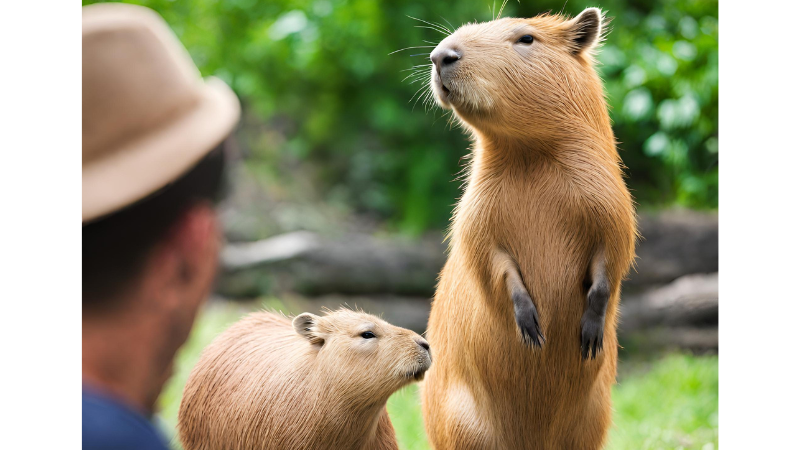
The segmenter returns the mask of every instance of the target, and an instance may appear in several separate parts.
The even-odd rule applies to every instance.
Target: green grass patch
[[[628,450],[689,449],[712,450],[718,447],[718,358],[714,356],[699,357],[673,353],[654,363],[648,372],[629,375],[620,381],[613,391],[614,423],[607,448],[615,450]]]
[[[392,396],[389,400],[387,406],[400,446],[401,450],[427,450],[429,448],[422,418],[421,403],[417,385],[412,385],[401,389]]]
[[[626,374],[613,389],[614,425],[610,431],[607,450],[715,450],[718,446],[718,356],[695,356],[683,354],[670,354],[645,364],[639,363],[625,371],[626,360],[621,361],[620,372]],[[175,373],[159,399],[161,425],[172,439],[173,448],[180,449],[174,431],[183,387],[203,348],[218,334],[244,314],[253,310],[253,305],[239,305],[232,303],[213,303],[208,306],[199,317],[189,340],[180,352],[176,361]],[[400,390],[389,399],[388,409],[402,450],[429,450],[423,426],[418,388],[413,385]],[[263,303],[263,307],[280,309],[280,303],[272,299]]]

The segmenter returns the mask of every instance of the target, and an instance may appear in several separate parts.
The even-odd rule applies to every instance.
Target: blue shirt
[[[117,399],[84,384],[82,392],[82,449],[87,450],[140,450],[144,449],[163,450],[168,450],[164,440],[153,425],[144,415]]]

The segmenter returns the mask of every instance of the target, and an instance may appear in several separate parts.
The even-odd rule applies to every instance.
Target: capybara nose
[[[452,66],[462,57],[461,53],[452,48],[445,47],[441,48],[438,47],[431,53],[430,58],[432,62],[436,67],[441,76],[442,70],[443,70]]]
[[[415,339],[415,341],[418,345],[427,351],[430,352],[430,347],[428,343],[425,339],[421,338],[419,338]]]

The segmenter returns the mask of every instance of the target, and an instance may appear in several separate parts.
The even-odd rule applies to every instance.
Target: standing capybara
[[[373,315],[342,309],[320,317],[305,312],[291,321],[281,316],[265,312],[251,314],[225,331],[206,348],[187,381],[180,407],[178,429],[185,450],[214,449],[244,450],[249,449],[397,449],[395,434],[386,410],[386,403],[392,392],[422,377],[432,362],[428,343],[413,331],[393,326]]]
[[[601,83],[593,56],[605,22],[600,10],[591,7],[572,20],[556,15],[543,15],[530,19],[503,19],[463,26],[446,38],[432,51],[432,88],[440,105],[451,110],[475,141],[467,186],[454,214],[450,238],[450,250],[433,303],[427,336],[438,355],[423,389],[423,413],[429,438],[436,449],[601,449],[611,420],[610,390],[616,375],[617,346],[616,325],[620,286],[633,261],[637,226],[631,197],[625,185]]]

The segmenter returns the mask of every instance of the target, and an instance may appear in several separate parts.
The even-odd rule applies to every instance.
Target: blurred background
[[[194,334],[180,354],[176,372],[160,401],[160,421],[172,436],[183,385],[202,348],[223,329],[249,311],[266,308],[293,314],[346,304],[379,314],[392,323],[424,332],[437,274],[446,259],[443,236],[461,185],[455,181],[470,142],[441,110],[428,108],[416,99],[427,87],[428,78],[409,77],[414,67],[428,63],[428,54],[445,34],[415,17],[451,29],[467,22],[491,20],[503,2],[484,0],[437,2],[414,0],[131,0],[160,12],[184,44],[204,75],[225,79],[243,101],[244,117],[235,134],[239,155],[230,170],[230,194],[220,208],[227,239],[217,291],[198,321]],[[717,339],[718,5],[711,0],[605,0],[601,2],[524,0],[506,4],[503,16],[531,16],[548,11],[575,15],[588,6],[600,6],[613,21],[599,58],[616,136],[640,217],[643,240],[639,243],[637,268],[624,285],[621,310],[619,383],[614,390],[615,418],[607,449],[713,449],[717,447]],[[389,408],[402,449],[427,449],[416,388],[411,386],[390,398]]]

